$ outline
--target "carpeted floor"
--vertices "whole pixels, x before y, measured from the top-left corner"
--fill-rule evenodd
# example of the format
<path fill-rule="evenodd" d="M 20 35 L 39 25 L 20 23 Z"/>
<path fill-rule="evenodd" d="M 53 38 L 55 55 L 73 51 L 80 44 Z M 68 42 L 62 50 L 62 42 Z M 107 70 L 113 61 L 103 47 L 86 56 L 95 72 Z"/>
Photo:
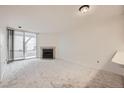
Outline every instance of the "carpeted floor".
<path fill-rule="evenodd" d="M 16 88 L 14 87 L 21 88 L 115 88 L 120 88 L 124 87 L 124 80 L 123 76 L 118 75 L 110 72 L 88 68 L 81 65 L 71 63 L 60 60 L 45 60 L 34 59 L 30 60 L 18 61 L 7 65 L 6 70 L 4 75 L 3 80 L 0 84 L 0 87 L 11 88 Z"/>

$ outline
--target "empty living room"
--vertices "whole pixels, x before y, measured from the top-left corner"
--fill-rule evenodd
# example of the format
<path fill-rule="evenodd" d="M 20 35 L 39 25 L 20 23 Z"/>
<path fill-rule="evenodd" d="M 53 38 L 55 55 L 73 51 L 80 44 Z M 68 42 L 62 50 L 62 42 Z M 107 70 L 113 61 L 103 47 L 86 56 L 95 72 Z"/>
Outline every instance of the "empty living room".
<path fill-rule="evenodd" d="M 123 88 L 124 86 L 124 20 L 124 5 L 0 5 L 0 88 Z"/>

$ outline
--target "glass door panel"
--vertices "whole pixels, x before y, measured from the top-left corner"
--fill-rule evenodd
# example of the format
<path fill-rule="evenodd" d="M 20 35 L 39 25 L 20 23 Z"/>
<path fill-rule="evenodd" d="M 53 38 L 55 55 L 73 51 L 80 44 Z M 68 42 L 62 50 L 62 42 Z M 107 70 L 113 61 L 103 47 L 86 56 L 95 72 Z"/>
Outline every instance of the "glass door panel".
<path fill-rule="evenodd" d="M 32 58 L 36 57 L 36 34 L 32 33 L 25 33 L 25 58 Z"/>
<path fill-rule="evenodd" d="M 24 32 L 14 31 L 14 52 L 13 50 L 14 54 L 14 60 L 24 59 Z"/>
<path fill-rule="evenodd" d="M 9 62 L 14 60 L 13 57 L 13 41 L 14 31 L 9 29 L 8 29 L 8 60 Z"/>

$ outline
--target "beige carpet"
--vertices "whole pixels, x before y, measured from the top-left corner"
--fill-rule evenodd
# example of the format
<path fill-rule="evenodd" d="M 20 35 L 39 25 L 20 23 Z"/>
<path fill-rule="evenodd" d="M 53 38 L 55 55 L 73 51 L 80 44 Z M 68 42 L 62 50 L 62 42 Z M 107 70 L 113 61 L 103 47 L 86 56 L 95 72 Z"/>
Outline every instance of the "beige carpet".
<path fill-rule="evenodd" d="M 124 80 L 123 76 L 118 75 L 110 72 L 88 68 L 81 65 L 71 63 L 60 60 L 44 60 L 34 59 L 32 60 L 18 61 L 7 65 L 5 74 L 4 75 L 3 80 L 0 84 L 0 87 L 11 88 L 33 88 L 115 88 L 113 87 L 118 88 L 124 87 Z"/>

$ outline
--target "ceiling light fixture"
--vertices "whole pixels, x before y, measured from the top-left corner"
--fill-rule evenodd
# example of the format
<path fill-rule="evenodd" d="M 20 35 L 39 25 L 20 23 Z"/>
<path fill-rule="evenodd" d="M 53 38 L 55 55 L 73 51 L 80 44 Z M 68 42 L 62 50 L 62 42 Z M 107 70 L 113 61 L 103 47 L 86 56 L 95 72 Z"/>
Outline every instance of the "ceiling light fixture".
<path fill-rule="evenodd" d="M 85 13 L 89 10 L 90 6 L 88 5 L 84 5 L 80 7 L 79 10 L 81 13 Z"/>
<path fill-rule="evenodd" d="M 23 28 L 20 26 L 18 26 L 18 28 Z"/>

